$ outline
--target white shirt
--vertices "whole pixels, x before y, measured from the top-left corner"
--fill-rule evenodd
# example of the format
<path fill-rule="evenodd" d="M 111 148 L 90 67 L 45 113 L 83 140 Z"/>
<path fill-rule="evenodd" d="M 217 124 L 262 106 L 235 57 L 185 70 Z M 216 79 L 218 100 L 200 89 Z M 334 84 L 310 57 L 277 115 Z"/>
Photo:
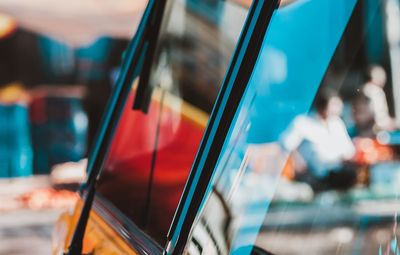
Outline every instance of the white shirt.
<path fill-rule="evenodd" d="M 338 170 L 342 164 L 343 160 L 350 159 L 354 156 L 355 152 L 354 146 L 349 136 L 342 120 L 338 117 L 330 117 L 326 120 L 323 120 L 317 116 L 301 116 L 296 118 L 290 127 L 283 134 L 281 138 L 281 143 L 284 149 L 291 151 L 298 149 L 307 164 L 308 167 L 314 176 L 322 178 L 327 176 L 330 171 Z"/>
<path fill-rule="evenodd" d="M 371 105 L 376 123 L 379 127 L 384 129 L 390 125 L 391 119 L 389 113 L 387 99 L 385 94 L 382 88 L 378 86 L 371 83 L 366 83 L 368 84 L 364 85 L 363 91 L 367 97 L 371 100 Z"/>

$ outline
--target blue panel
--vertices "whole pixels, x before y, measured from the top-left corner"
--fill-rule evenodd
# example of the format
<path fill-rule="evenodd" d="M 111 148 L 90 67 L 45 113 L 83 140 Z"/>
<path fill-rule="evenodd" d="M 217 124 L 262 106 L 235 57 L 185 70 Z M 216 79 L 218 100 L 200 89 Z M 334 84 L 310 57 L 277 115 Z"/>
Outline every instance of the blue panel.
<path fill-rule="evenodd" d="M 357 0 L 307 0 L 298 2 L 278 11 L 273 19 L 268 33 L 265 39 L 263 48 L 250 85 L 257 94 L 251 113 L 253 126 L 249 136 L 249 142 L 256 143 L 262 143 L 276 140 L 280 133 L 296 115 L 307 112 L 343 33 Z M 268 133 L 264 128 L 269 127 Z"/>

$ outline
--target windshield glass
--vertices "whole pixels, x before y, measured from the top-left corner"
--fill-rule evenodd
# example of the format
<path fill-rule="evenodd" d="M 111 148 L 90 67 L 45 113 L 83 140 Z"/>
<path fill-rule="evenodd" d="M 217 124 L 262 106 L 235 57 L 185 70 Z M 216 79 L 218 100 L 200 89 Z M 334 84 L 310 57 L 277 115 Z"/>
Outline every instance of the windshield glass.
<path fill-rule="evenodd" d="M 157 241 L 160 245 L 164 245 L 166 236 L 204 130 L 228 65 L 247 14 L 248 8 L 229 1 L 215 0 L 177 0 L 168 2 L 161 26 L 160 36 L 156 48 L 147 90 L 150 98 L 144 111 L 132 109 L 140 76 L 133 84 L 109 151 L 98 186 L 99 196 L 105 198 L 140 228 Z"/>
<path fill-rule="evenodd" d="M 261 250 L 275 254 L 399 254 L 397 239 L 399 232 L 397 225 L 400 202 L 398 198 L 400 190 L 399 131 L 400 81 L 399 77 L 400 63 L 400 35 L 399 31 L 400 19 L 399 1 L 341 0 L 299 0 L 295 1 L 282 1 L 281 5 L 275 12 L 269 26 L 251 78 L 227 137 L 204 203 L 192 229 L 186 249 L 187 254 L 262 254 Z"/>

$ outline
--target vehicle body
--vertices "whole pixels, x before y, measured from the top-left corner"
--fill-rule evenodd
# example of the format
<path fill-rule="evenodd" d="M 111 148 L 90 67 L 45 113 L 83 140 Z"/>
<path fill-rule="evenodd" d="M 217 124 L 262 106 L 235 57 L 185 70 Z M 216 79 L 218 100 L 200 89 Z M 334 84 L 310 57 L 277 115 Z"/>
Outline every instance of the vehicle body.
<path fill-rule="evenodd" d="M 358 152 L 357 185 L 348 190 L 331 190 L 316 193 L 305 183 L 295 182 L 294 151 L 282 150 L 281 141 L 297 118 L 310 114 L 316 96 L 322 88 L 333 90 L 344 99 L 344 109 L 355 106 L 352 100 L 359 96 L 363 76 L 369 65 L 381 64 L 389 71 L 397 68 L 388 44 L 384 12 L 387 2 L 340 0 L 252 1 L 222 1 L 176 0 L 167 2 L 150 1 L 137 32 L 125 58 L 121 73 L 89 161 L 89 180 L 82 190 L 82 199 L 72 212 L 63 214 L 55 229 L 54 253 L 78 254 L 77 249 L 84 254 L 259 254 L 329 254 L 333 253 L 378 254 L 397 252 L 397 213 L 399 209 L 397 177 L 398 167 L 395 150 L 378 141 L 379 153 L 372 161 L 363 141 Z M 396 91 L 398 84 L 392 79 L 387 90 Z M 394 96 L 390 108 L 396 110 L 396 93 L 386 92 Z M 361 140 L 370 144 L 375 138 L 358 136 Z M 305 158 L 317 158 L 317 153 L 309 151 Z M 390 156 L 384 159 L 383 150 Z M 351 119 L 351 109 L 346 116 Z"/>

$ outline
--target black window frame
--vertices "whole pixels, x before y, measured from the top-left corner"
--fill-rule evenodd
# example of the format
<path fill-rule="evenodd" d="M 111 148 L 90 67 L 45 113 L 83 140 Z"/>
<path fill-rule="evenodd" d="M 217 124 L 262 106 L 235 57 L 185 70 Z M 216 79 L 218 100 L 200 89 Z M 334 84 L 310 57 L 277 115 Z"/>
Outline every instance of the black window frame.
<path fill-rule="evenodd" d="M 191 170 L 183 193 L 168 234 L 166 248 L 164 254 L 183 254 L 191 229 L 205 197 L 225 140 L 245 90 L 249 82 L 261 49 L 264 39 L 267 30 L 274 12 L 280 6 L 280 0 L 253 0 L 233 56 L 209 120 Z"/>

